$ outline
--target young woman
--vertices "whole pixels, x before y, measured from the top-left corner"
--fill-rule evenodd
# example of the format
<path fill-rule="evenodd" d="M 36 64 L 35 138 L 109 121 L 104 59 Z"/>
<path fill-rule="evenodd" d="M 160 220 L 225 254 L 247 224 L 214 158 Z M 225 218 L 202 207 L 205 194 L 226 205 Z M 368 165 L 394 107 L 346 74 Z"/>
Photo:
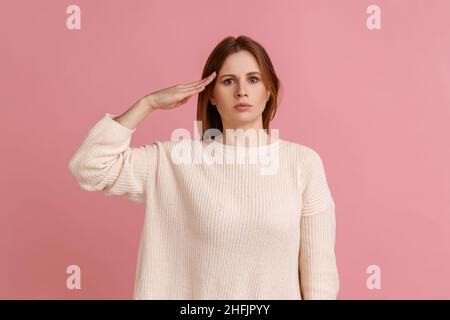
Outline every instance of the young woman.
<path fill-rule="evenodd" d="M 107 113 L 96 123 L 70 161 L 69 168 L 83 189 L 90 191 L 102 190 L 106 195 L 123 195 L 133 201 L 145 204 L 146 213 L 138 255 L 134 299 L 338 299 L 339 281 L 334 250 L 335 244 L 335 204 L 327 182 L 323 163 L 318 153 L 310 147 L 274 137 L 268 129 L 277 109 L 279 82 L 269 57 L 260 44 L 246 36 L 226 38 L 217 45 L 208 58 L 200 81 L 166 88 L 144 96 L 125 112 L 118 116 Z M 151 113 L 180 107 L 198 93 L 197 119 L 201 124 L 201 139 L 191 139 L 159 141 L 136 148 L 130 148 L 130 139 L 140 122 Z M 276 163 L 263 173 L 263 164 L 257 161 L 249 161 L 252 154 L 262 158 L 270 156 Z M 238 153 L 245 153 L 244 161 L 223 161 Z M 205 158 L 205 149 L 207 154 L 215 156 L 214 161 L 194 161 Z M 183 153 L 184 161 L 179 161 L 179 153 Z"/>

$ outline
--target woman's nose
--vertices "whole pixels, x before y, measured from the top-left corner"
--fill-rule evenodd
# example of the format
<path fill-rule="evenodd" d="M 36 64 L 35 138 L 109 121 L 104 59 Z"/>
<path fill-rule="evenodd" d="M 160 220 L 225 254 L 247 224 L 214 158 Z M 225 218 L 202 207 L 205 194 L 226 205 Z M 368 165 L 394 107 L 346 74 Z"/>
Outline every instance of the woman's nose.
<path fill-rule="evenodd" d="M 247 94 L 245 89 L 241 87 L 240 87 L 237 92 L 237 94 L 239 97 L 242 96 L 246 96 Z"/>

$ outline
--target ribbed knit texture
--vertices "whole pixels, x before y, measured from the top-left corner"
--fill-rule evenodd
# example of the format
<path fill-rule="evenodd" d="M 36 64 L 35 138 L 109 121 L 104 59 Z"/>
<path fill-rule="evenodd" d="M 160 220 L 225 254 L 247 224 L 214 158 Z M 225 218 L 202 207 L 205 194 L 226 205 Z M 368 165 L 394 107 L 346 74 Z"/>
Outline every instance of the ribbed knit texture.
<path fill-rule="evenodd" d="M 276 151 L 278 164 L 276 174 L 260 174 L 267 164 L 250 162 L 234 164 L 224 163 L 177 163 L 173 160 L 183 142 L 193 145 L 194 140 L 156 142 L 138 147 L 129 147 L 133 131 L 114 120 L 115 115 L 106 113 L 91 129 L 69 163 L 69 169 L 83 190 L 104 192 L 107 196 L 122 195 L 134 202 L 145 204 L 146 214 L 137 259 L 134 299 L 338 299 L 339 279 L 335 256 L 335 204 L 326 179 L 323 162 L 316 151 L 304 145 L 279 139 L 273 145 L 247 149 L 270 154 Z M 206 147 L 213 143 L 214 151 L 227 156 L 234 147 L 209 140 L 199 142 Z"/>

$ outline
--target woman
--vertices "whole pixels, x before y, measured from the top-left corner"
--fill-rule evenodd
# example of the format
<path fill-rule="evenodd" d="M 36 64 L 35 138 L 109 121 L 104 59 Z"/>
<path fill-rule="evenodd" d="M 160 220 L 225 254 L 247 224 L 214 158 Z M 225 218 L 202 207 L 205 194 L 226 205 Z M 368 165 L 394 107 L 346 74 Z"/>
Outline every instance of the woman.
<path fill-rule="evenodd" d="M 90 191 L 102 190 L 107 195 L 123 195 L 134 202 L 145 203 L 146 213 L 139 249 L 135 282 L 134 299 L 336 299 L 339 289 L 339 280 L 334 251 L 335 241 L 335 206 L 327 181 L 322 160 L 316 151 L 307 146 L 276 138 L 267 132 L 277 109 L 279 82 L 269 57 L 260 44 L 245 35 L 237 38 L 228 37 L 218 44 L 207 60 L 201 80 L 156 91 L 139 99 L 132 107 L 118 117 L 108 113 L 96 123 L 70 161 L 69 168 L 83 189 Z M 159 141 L 136 148 L 130 148 L 131 135 L 142 120 L 152 112 L 176 108 L 184 104 L 198 92 L 197 120 L 201 122 L 201 139 Z M 249 162 L 251 156 L 276 155 L 276 166 L 262 175 L 260 162 Z M 188 161 L 173 161 L 181 146 L 191 146 Z M 240 163 L 219 161 L 241 152 L 245 153 L 245 161 Z M 216 157 L 214 161 L 192 161 L 205 156 L 205 149 Z"/>

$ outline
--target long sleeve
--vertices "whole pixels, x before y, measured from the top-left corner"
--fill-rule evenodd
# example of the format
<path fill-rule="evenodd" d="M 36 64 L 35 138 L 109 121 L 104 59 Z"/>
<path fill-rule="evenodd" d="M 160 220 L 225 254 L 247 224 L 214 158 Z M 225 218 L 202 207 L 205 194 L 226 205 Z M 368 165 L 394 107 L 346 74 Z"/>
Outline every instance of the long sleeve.
<path fill-rule="evenodd" d="M 133 202 L 140 203 L 145 203 L 147 188 L 147 182 L 155 174 L 157 163 L 157 143 L 133 148 L 129 147 L 132 134 L 136 129 L 129 129 L 112 119 L 116 116 L 106 112 L 107 114 L 90 129 L 87 136 L 69 162 L 69 170 L 77 180 L 82 189 L 89 191 L 96 191 L 103 190 L 106 196 L 123 195 Z"/>
<path fill-rule="evenodd" d="M 316 151 L 310 149 L 307 158 L 306 164 L 305 182 L 302 197 L 302 208 L 300 228 L 300 235 L 299 272 L 302 298 L 306 300 L 336 300 L 339 290 L 339 278 L 335 255 L 335 236 L 336 232 L 335 209 L 335 204 L 330 190 L 327 181 L 323 163 L 320 157 Z"/>

